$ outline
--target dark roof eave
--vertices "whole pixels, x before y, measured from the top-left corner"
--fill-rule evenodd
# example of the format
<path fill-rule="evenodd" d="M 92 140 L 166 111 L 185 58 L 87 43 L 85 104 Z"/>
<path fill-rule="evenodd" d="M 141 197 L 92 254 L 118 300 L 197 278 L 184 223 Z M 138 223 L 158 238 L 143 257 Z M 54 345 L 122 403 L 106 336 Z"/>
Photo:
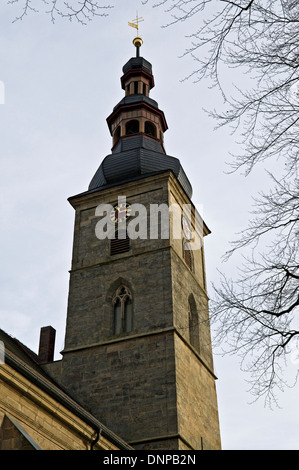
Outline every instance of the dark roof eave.
<path fill-rule="evenodd" d="M 148 78 L 150 82 L 150 86 L 151 90 L 155 85 L 154 83 L 154 79 L 153 75 L 148 72 L 144 70 L 139 68 L 140 69 L 135 68 L 137 69 L 131 69 L 126 72 L 121 78 L 121 81 L 122 89 L 125 89 L 125 82 L 129 77 L 137 75 L 143 75 L 147 78 Z"/>
<path fill-rule="evenodd" d="M 79 198 L 89 195 L 111 188 L 115 186 L 126 184 L 129 182 L 137 181 L 137 180 L 164 173 L 171 172 L 182 189 L 186 194 L 189 197 L 178 179 L 172 169 L 164 170 L 159 171 L 136 176 L 132 178 L 129 178 L 123 181 L 119 182 L 119 181 L 111 183 L 89 190 L 83 192 L 73 196 L 71 196 L 67 199 L 74 209 L 76 206 L 72 202 Z M 211 231 L 203 220 L 204 236 L 209 235 Z"/>
<path fill-rule="evenodd" d="M 71 196 L 67 199 L 70 203 L 72 206 L 72 201 L 84 196 L 91 194 L 111 188 L 115 186 L 121 185 L 141 179 L 160 174 L 167 172 L 170 172 L 174 174 L 171 169 L 167 170 L 162 170 L 160 171 L 143 174 L 138 175 L 127 179 L 120 182 L 121 181 L 114 181 L 116 182 L 106 184 L 90 190 L 88 190 L 73 196 Z"/>

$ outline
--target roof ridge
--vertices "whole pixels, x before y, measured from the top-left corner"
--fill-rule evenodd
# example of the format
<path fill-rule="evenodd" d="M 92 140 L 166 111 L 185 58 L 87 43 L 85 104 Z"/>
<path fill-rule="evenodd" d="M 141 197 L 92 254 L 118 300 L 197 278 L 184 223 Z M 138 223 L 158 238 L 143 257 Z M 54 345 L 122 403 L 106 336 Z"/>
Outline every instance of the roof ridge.
<path fill-rule="evenodd" d="M 8 333 L 4 330 L 0 328 L 0 335 L 1 333 L 5 336 L 18 347 L 27 355 L 32 359 L 38 364 L 39 364 L 38 358 L 38 354 L 36 353 L 15 337 Z"/>

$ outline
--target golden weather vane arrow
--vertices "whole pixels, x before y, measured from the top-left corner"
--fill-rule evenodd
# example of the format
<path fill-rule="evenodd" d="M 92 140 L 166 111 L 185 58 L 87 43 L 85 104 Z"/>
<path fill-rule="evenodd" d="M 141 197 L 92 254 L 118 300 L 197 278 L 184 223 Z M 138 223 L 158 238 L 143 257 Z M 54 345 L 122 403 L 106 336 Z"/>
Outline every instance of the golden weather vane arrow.
<path fill-rule="evenodd" d="M 136 15 L 136 17 L 132 22 L 128 22 L 128 25 L 137 29 L 137 37 L 139 34 L 139 23 L 145 20 L 143 18 L 138 16 L 138 12 Z"/>
<path fill-rule="evenodd" d="M 137 36 L 133 39 L 133 43 L 136 48 L 136 55 L 139 56 L 139 49 L 143 43 L 143 41 L 141 37 L 139 37 L 139 23 L 145 20 L 143 18 L 138 16 L 138 12 L 136 15 L 136 17 L 132 22 L 128 22 L 128 25 L 136 29 L 137 29 Z"/>

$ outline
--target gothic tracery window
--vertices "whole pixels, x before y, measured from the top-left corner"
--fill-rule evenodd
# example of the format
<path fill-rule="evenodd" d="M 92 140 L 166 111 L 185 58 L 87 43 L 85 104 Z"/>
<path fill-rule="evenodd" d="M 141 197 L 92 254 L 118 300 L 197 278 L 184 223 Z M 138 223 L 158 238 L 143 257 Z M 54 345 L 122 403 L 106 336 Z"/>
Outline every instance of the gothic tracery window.
<path fill-rule="evenodd" d="M 132 299 L 132 295 L 129 289 L 125 286 L 120 286 L 115 293 L 112 303 L 113 303 L 114 325 L 114 334 L 119 334 L 128 332 L 132 331 L 133 327 L 133 316 Z"/>

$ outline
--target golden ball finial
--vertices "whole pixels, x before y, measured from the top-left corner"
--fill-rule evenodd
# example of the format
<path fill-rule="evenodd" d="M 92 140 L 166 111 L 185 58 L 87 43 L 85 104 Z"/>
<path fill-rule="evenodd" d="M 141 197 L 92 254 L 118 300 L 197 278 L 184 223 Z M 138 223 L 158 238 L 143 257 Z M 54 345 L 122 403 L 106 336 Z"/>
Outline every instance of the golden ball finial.
<path fill-rule="evenodd" d="M 136 52 L 138 56 L 139 53 L 139 48 L 142 46 L 143 42 L 142 38 L 139 35 L 139 30 L 138 32 L 140 22 L 144 21 L 144 19 L 143 18 L 138 16 L 138 12 L 136 15 L 136 19 L 131 22 L 128 23 L 129 25 L 130 26 L 136 29 L 137 29 L 137 36 L 133 39 L 133 43 L 136 48 L 137 52 Z"/>
<path fill-rule="evenodd" d="M 135 47 L 141 47 L 143 43 L 143 41 L 141 37 L 138 36 L 133 39 L 133 43 Z"/>

